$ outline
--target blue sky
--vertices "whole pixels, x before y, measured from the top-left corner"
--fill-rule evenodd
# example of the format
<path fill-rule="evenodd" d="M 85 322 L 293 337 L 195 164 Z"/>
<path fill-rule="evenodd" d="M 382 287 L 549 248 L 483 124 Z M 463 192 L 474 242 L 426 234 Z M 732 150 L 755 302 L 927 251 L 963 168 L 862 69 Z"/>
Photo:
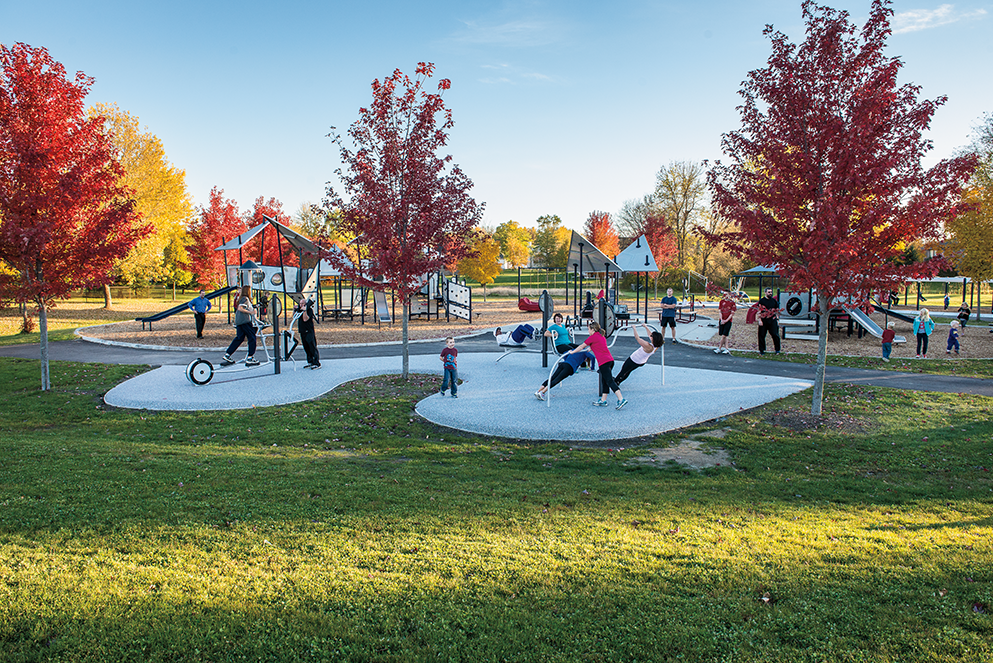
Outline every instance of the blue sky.
<path fill-rule="evenodd" d="M 258 196 L 277 197 L 291 214 L 304 202 L 319 202 L 338 165 L 337 151 L 326 136 L 333 125 L 344 131 L 371 97 L 370 82 L 399 68 L 411 74 L 418 61 L 435 62 L 437 77 L 453 80 L 445 98 L 455 117 L 449 152 L 475 184 L 473 196 L 486 203 L 485 224 L 492 227 L 511 219 L 530 226 L 542 214 L 559 214 L 568 226 L 578 229 L 593 209 L 617 213 L 624 201 L 652 192 L 658 168 L 672 161 L 720 158 L 720 134 L 739 127 L 737 92 L 748 71 L 763 66 L 771 50 L 762 30 L 767 23 L 802 41 L 801 0 L 662 2 L 643 1 L 377 2 L 99 2 L 0 2 L 0 42 L 45 46 L 71 73 L 80 70 L 97 79 L 87 102 L 118 103 L 163 141 L 169 159 L 187 173 L 187 184 L 197 204 L 205 204 L 209 190 L 216 185 L 246 210 Z M 993 89 L 988 68 L 993 59 L 993 2 L 940 3 L 933 0 L 896 0 L 894 30 L 887 53 L 905 61 L 901 80 L 921 85 L 923 97 L 949 96 L 932 124 L 933 162 L 964 145 L 982 114 L 993 111 Z M 869 11 L 869 0 L 826 3 L 848 11 L 860 25 Z"/>

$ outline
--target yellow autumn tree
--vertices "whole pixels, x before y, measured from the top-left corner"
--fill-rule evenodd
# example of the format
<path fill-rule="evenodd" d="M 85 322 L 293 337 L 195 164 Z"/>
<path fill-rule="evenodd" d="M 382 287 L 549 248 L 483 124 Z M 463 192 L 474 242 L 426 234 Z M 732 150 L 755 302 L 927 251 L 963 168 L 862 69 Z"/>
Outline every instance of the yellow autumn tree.
<path fill-rule="evenodd" d="M 188 260 L 186 249 L 190 242 L 186 229 L 195 212 L 193 204 L 185 183 L 185 171 L 174 166 L 167 160 L 162 142 L 146 128 L 140 127 L 137 117 L 118 108 L 116 104 L 99 104 L 89 110 L 92 116 L 101 115 L 106 118 L 105 129 L 110 135 L 119 160 L 125 172 L 122 183 L 133 190 L 138 210 L 144 221 L 150 222 L 155 230 L 138 244 L 116 267 L 120 280 L 136 290 L 152 282 L 166 280 L 175 285 L 184 285 Z M 105 307 L 111 308 L 109 288 L 105 288 Z"/>
<path fill-rule="evenodd" d="M 970 210 L 947 224 L 947 229 L 950 235 L 949 246 L 951 257 L 959 273 L 981 283 L 993 279 L 993 114 L 988 114 L 977 130 L 970 149 L 979 157 L 978 165 L 964 194 L 964 200 L 972 205 Z"/>
<path fill-rule="evenodd" d="M 522 267 L 528 264 L 531 251 L 531 236 L 527 229 L 522 227 L 516 222 L 512 220 L 499 225 L 492 236 L 500 245 L 503 258 L 514 267 Z"/>
<path fill-rule="evenodd" d="M 486 302 L 486 286 L 494 281 L 501 272 L 499 258 L 501 251 L 500 243 L 482 229 L 477 229 L 468 243 L 473 254 L 459 261 L 457 265 L 458 273 L 468 279 L 479 282 L 483 289 L 483 301 Z"/>

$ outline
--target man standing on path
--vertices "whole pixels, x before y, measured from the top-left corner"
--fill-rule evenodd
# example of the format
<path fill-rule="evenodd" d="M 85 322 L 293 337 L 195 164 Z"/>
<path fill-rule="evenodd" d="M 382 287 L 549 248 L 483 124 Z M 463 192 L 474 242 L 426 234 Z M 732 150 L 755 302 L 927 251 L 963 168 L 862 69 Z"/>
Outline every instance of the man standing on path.
<path fill-rule="evenodd" d="M 672 328 L 672 344 L 676 344 L 676 308 L 678 303 L 677 299 L 673 296 L 673 288 L 667 288 L 666 297 L 661 299 L 661 309 L 660 322 L 662 326 L 662 332 L 664 337 L 666 325 Z"/>
<path fill-rule="evenodd" d="M 771 333 L 776 354 L 780 354 L 781 346 L 778 323 L 779 303 L 774 296 L 773 288 L 767 288 L 764 297 L 758 301 L 758 346 L 760 355 L 764 355 L 766 347 L 766 334 Z"/>
<path fill-rule="evenodd" d="M 203 338 L 203 331 L 206 319 L 206 313 L 213 307 L 210 301 L 205 295 L 205 291 L 200 288 L 199 296 L 189 303 L 189 309 L 194 311 L 195 322 L 196 326 L 196 338 Z"/>

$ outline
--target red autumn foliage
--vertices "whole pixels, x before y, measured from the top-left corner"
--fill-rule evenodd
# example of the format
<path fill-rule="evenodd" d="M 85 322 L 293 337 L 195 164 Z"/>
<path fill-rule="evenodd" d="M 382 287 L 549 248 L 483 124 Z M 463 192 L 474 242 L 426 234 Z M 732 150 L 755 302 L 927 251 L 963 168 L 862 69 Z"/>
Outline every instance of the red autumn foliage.
<path fill-rule="evenodd" d="M 583 235 L 607 257 L 613 259 L 620 251 L 618 234 L 609 213 L 598 211 L 592 211 L 585 223 Z"/>
<path fill-rule="evenodd" d="M 669 269 L 678 264 L 678 244 L 675 232 L 669 225 L 661 212 L 652 209 L 646 215 L 640 232 L 645 235 L 660 272 L 652 273 L 652 277 L 667 273 Z"/>
<path fill-rule="evenodd" d="M 886 0 L 874 0 L 868 20 L 860 32 L 849 21 L 849 14 L 806 1 L 802 5 L 807 39 L 797 47 L 769 25 L 765 31 L 773 46 L 767 67 L 750 72 L 740 92 L 742 128 L 723 136 L 722 147 L 733 163 L 716 165 L 708 175 L 716 213 L 735 221 L 738 229 L 706 236 L 756 264 L 776 265 L 796 289 L 814 288 L 819 293 L 821 318 L 825 317 L 832 297 L 849 297 L 864 303 L 873 291 L 886 290 L 908 278 L 934 274 L 935 264 L 899 265 L 905 243 L 936 237 L 942 223 L 959 212 L 960 190 L 975 165 L 971 158 L 946 159 L 926 171 L 920 162 L 932 145 L 922 135 L 943 99 L 918 101 L 920 86 L 896 83 L 902 61 L 883 55 L 892 12 Z M 822 323 L 813 413 L 820 414 L 828 326 Z"/>
<path fill-rule="evenodd" d="M 18 43 L 10 47 L 0 45 L 0 243 L 0 260 L 17 272 L 17 276 L 0 276 L 0 297 L 38 305 L 42 339 L 42 389 L 49 389 L 47 350 L 47 307 L 83 285 L 109 284 L 114 263 L 152 229 L 140 221 L 131 192 L 119 183 L 123 172 L 103 127 L 104 117 L 87 118 L 84 100 L 94 80 L 79 72 L 70 81 L 62 65 L 51 58 L 47 50 Z"/>
<path fill-rule="evenodd" d="M 205 208 L 201 207 L 199 216 L 193 221 L 189 230 L 193 243 L 187 248 L 191 270 L 196 276 L 197 282 L 204 287 L 220 287 L 227 283 L 224 268 L 225 261 L 223 253 L 213 250 L 246 231 L 247 227 L 240 215 L 237 204 L 234 200 L 223 198 L 223 190 L 215 186 L 209 193 L 210 204 Z M 238 257 L 229 253 L 228 260 L 233 263 L 237 261 Z"/>
<path fill-rule="evenodd" d="M 432 63 L 418 63 L 414 80 L 397 70 L 387 78 L 372 82 L 373 104 L 359 110 L 359 119 L 347 130 L 354 148 L 345 145 L 340 134 L 331 136 L 339 148 L 344 169 L 336 171 L 342 183 L 341 192 L 329 185 L 324 203 L 328 211 L 341 210 L 341 230 L 358 238 L 359 252 L 364 264 L 361 270 L 330 255 L 348 275 L 373 288 L 381 289 L 385 285 L 371 280 L 380 276 L 403 303 L 404 376 L 408 367 L 407 327 L 410 299 L 421 286 L 424 276 L 456 261 L 467 253 L 465 238 L 481 218 L 483 207 L 468 195 L 473 183 L 449 157 L 439 153 L 446 146 L 453 119 L 442 99 L 442 92 L 450 88 L 450 81 L 442 78 L 433 94 L 424 90 L 435 69 Z"/>
<path fill-rule="evenodd" d="M 288 243 L 280 239 L 278 234 L 273 227 L 267 226 L 263 232 L 252 241 L 252 258 L 262 265 L 279 266 L 281 250 L 284 266 L 298 266 L 298 259 L 296 253 Z M 291 219 L 282 211 L 282 203 L 275 198 L 271 198 L 267 201 L 261 196 L 255 200 L 253 209 L 246 221 L 249 228 L 257 226 L 265 221 L 264 217 L 268 217 L 287 227 L 291 225 Z"/>

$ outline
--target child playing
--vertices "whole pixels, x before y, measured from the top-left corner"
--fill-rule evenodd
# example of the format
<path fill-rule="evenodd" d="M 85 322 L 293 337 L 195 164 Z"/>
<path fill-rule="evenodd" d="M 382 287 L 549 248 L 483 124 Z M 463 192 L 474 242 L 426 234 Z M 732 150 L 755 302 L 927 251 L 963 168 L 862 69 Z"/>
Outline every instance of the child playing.
<path fill-rule="evenodd" d="M 889 362 L 893 343 L 895 337 L 894 324 L 893 322 L 889 322 L 886 329 L 882 334 L 882 358 L 884 362 Z"/>
<path fill-rule="evenodd" d="M 440 393 L 444 397 L 450 379 L 451 382 L 451 390 L 453 398 L 457 398 L 457 383 L 458 379 L 457 368 L 457 359 L 458 351 L 455 347 L 454 337 L 448 337 L 446 340 L 446 347 L 441 350 L 440 357 L 443 363 L 444 371 L 444 375 Z"/>
<path fill-rule="evenodd" d="M 959 323 L 957 320 L 953 320 L 950 324 L 950 329 L 947 344 L 946 354 L 950 354 L 953 347 L 956 355 L 959 355 L 960 346 L 959 341 Z"/>

